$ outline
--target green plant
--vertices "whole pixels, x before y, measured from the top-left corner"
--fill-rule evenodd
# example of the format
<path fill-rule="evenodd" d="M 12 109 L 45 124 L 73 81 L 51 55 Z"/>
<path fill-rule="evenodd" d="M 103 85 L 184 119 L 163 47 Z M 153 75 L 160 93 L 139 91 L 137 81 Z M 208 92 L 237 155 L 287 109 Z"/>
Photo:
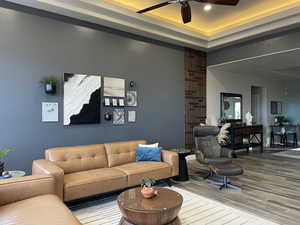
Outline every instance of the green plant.
<path fill-rule="evenodd" d="M 0 150 L 0 158 L 1 158 L 7 155 L 11 150 L 7 148 L 3 148 L 5 149 Z"/>
<path fill-rule="evenodd" d="M 142 179 L 141 183 L 141 187 L 150 187 L 154 186 L 154 185 L 156 182 L 157 181 L 153 178 L 150 177 Z"/>
<path fill-rule="evenodd" d="M 58 82 L 58 80 L 56 76 L 51 75 L 49 76 L 44 77 L 41 81 L 42 84 L 55 84 L 55 86 Z"/>
<path fill-rule="evenodd" d="M 285 116 L 279 115 L 280 116 L 276 116 L 277 121 L 278 123 L 282 123 L 285 122 L 286 119 Z"/>

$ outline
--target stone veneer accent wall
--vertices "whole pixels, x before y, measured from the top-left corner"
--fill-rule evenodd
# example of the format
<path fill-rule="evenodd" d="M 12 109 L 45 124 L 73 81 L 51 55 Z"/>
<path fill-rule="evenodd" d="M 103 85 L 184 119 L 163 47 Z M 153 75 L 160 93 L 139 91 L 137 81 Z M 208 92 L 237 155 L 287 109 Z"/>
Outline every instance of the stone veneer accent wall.
<path fill-rule="evenodd" d="M 206 119 L 206 96 L 207 74 L 206 70 L 207 64 L 207 53 L 187 48 L 185 50 L 185 147 L 190 149 L 194 147 L 194 143 L 192 131 L 195 126 L 199 125 L 199 123 L 204 123 Z"/>

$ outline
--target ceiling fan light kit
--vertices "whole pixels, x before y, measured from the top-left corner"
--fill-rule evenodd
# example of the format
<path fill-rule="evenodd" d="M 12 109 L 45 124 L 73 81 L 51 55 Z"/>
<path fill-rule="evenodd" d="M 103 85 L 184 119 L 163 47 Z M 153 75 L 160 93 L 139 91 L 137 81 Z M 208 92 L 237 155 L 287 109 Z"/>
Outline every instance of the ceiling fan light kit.
<path fill-rule="evenodd" d="M 203 9 L 205 10 L 203 11 L 210 11 L 212 9 L 212 5 L 210 4 L 206 4 Z"/>
<path fill-rule="evenodd" d="M 159 4 L 137 11 L 137 13 L 141 14 L 149 11 L 153 10 L 172 4 L 181 4 L 181 12 L 183 23 L 187 23 L 191 22 L 192 17 L 191 8 L 189 2 L 194 1 L 200 3 L 205 3 L 204 10 L 206 11 L 210 11 L 212 7 L 212 4 L 218 5 L 231 6 L 236 6 L 239 2 L 239 0 L 168 0 L 170 1 L 163 2 Z"/>

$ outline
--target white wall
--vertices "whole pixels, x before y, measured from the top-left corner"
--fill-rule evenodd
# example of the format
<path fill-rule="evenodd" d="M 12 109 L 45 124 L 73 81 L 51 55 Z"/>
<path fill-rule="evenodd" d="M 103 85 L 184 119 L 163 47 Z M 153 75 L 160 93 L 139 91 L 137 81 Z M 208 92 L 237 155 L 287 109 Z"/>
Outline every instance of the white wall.
<path fill-rule="evenodd" d="M 281 81 L 277 80 L 267 77 L 261 77 L 253 75 L 239 74 L 235 74 L 227 72 L 217 70 L 213 69 L 207 69 L 207 115 L 208 119 L 214 117 L 219 120 L 220 116 L 220 93 L 223 92 L 234 93 L 243 95 L 243 118 L 245 121 L 245 115 L 247 112 L 251 112 L 251 86 L 263 87 L 265 91 L 265 99 L 264 103 L 265 113 L 264 125 L 265 129 L 265 135 L 266 139 L 265 142 L 268 146 L 270 137 L 270 132 L 269 125 L 273 123 L 274 118 L 270 112 L 270 103 L 272 100 L 277 101 L 285 101 L 285 84 Z"/>

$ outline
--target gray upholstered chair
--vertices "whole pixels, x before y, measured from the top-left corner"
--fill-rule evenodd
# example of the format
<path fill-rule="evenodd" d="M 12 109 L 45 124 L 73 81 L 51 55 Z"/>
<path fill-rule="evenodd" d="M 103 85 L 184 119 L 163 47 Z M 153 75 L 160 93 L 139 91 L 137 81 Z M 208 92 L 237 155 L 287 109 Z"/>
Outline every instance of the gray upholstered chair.
<path fill-rule="evenodd" d="M 238 187 L 230 184 L 228 176 L 237 176 L 243 174 L 243 169 L 239 166 L 232 163 L 232 156 L 233 151 L 229 149 L 221 147 L 217 140 L 217 136 L 219 132 L 219 128 L 212 126 L 200 126 L 193 129 L 193 133 L 195 141 L 196 148 L 195 153 L 197 161 L 202 164 L 207 165 L 209 169 L 208 175 L 204 177 L 205 179 L 215 174 L 223 178 L 222 182 L 209 182 L 211 183 L 220 186 L 220 189 L 225 188 L 241 189 Z"/>
<path fill-rule="evenodd" d="M 200 127 L 195 127 L 193 130 L 193 135 L 195 140 L 196 150 L 195 152 L 196 158 L 200 163 L 207 165 L 214 165 L 227 164 L 232 163 L 232 150 L 226 148 L 222 148 L 219 144 L 217 140 L 217 136 L 219 132 L 219 128 L 218 127 L 210 126 L 198 126 Z"/>

